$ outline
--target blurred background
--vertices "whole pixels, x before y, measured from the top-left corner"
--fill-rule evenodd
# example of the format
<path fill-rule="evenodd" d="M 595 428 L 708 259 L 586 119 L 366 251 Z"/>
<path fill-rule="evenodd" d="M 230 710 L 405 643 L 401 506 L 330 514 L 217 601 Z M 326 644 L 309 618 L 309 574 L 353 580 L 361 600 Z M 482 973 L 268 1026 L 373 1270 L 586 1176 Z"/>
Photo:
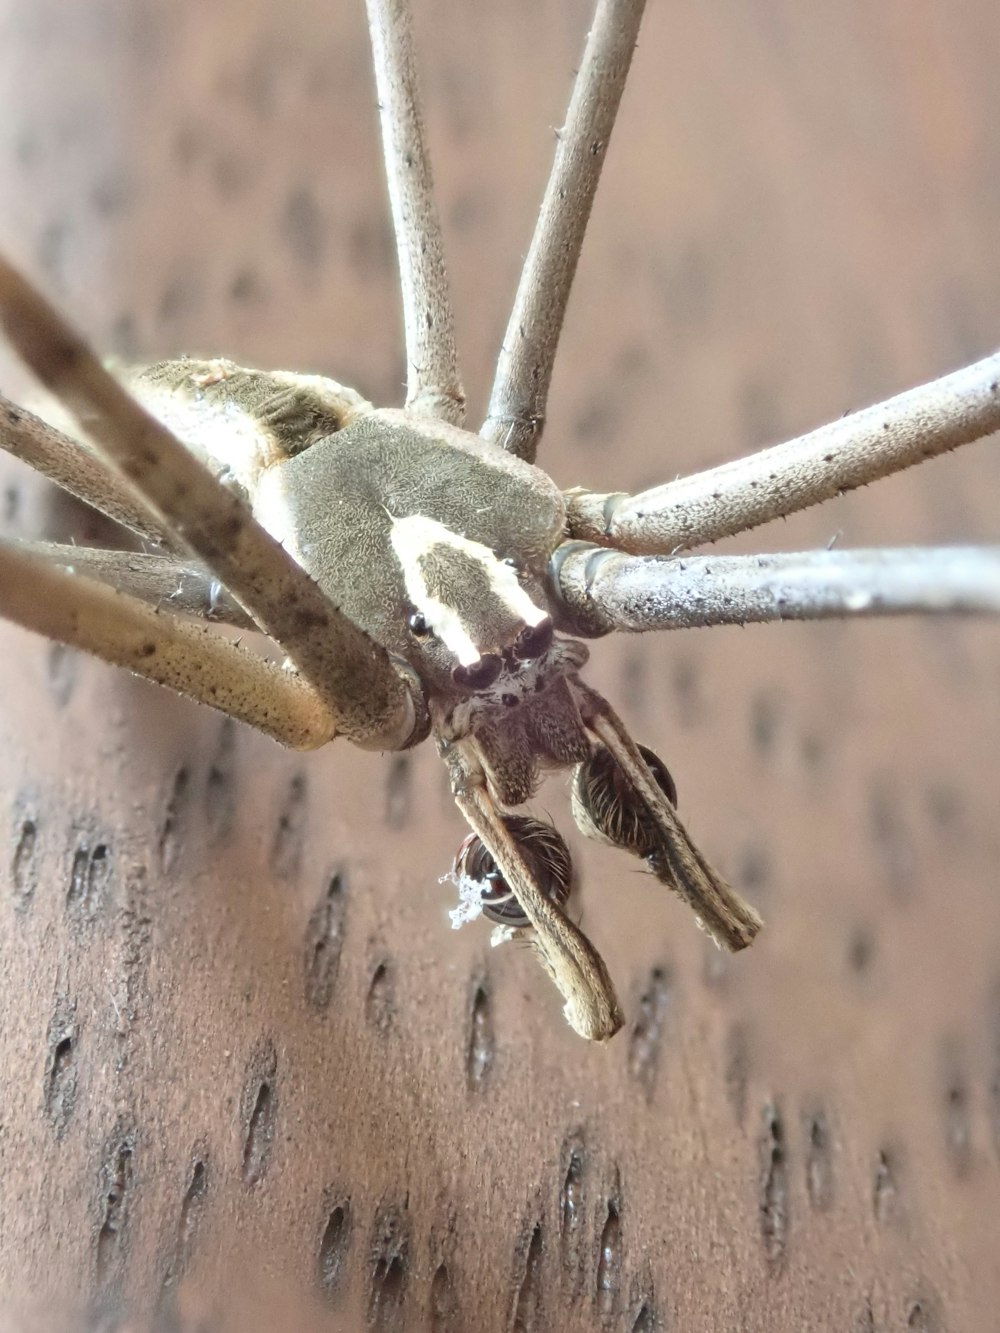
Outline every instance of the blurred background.
<path fill-rule="evenodd" d="M 1000 1152 L 1000 909 L 997 898 L 998 637 L 989 623 L 916 621 L 733 628 L 598 642 L 588 675 L 675 773 L 683 816 L 701 845 L 767 919 L 750 952 L 729 960 L 710 947 L 683 907 L 623 858 L 576 840 L 582 920 L 614 974 L 629 1023 L 606 1049 L 590 1049 L 564 1026 L 558 997 L 526 950 L 490 950 L 484 922 L 452 934 L 445 874 L 464 831 L 432 750 L 379 758 L 340 745 L 299 757 L 212 714 L 10 627 L 0 627 L 0 753 L 7 837 L 0 863 L 4 1104 L 0 1119 L 0 1288 L 9 1327 L 517 1330 L 984 1330 L 995 1326 Z M 995 76 L 1000 13 L 982 0 L 800 6 L 787 0 L 650 4 L 570 306 L 541 460 L 561 485 L 634 490 L 796 434 L 988 353 L 1000 339 L 1000 89 Z M 105 353 L 140 360 L 187 352 L 332 375 L 385 405 L 402 401 L 401 323 L 362 2 L 222 0 L 5 0 L 0 6 L 0 242 Z M 472 424 L 478 419 L 590 16 L 585 0 L 456 5 L 416 0 L 417 44 Z M 995 439 L 726 545 L 744 551 L 998 539 Z M 106 538 L 103 528 L 8 460 L 0 460 L 3 534 Z M 551 781 L 537 803 L 569 832 L 564 783 Z M 0 387 L 15 398 L 35 391 L 5 352 Z"/>

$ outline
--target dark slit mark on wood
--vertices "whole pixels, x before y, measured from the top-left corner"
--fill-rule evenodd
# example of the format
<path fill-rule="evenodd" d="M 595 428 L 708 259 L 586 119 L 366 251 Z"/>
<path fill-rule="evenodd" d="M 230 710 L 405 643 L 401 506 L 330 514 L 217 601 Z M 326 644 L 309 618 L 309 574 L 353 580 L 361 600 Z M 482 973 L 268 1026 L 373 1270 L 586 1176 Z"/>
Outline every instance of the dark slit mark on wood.
<path fill-rule="evenodd" d="M 263 1179 L 268 1167 L 275 1136 L 275 1126 L 278 1104 L 277 1081 L 277 1056 L 273 1043 L 267 1040 L 259 1045 L 248 1062 L 241 1098 L 241 1122 L 243 1130 L 243 1141 L 241 1171 L 244 1183 L 249 1187 L 255 1186 Z"/>
<path fill-rule="evenodd" d="M 345 1276 L 351 1236 L 351 1213 L 350 1202 L 346 1197 L 333 1202 L 333 1196 L 328 1192 L 324 1210 L 324 1224 L 317 1253 L 317 1282 L 327 1300 L 335 1301 L 340 1294 Z"/>
<path fill-rule="evenodd" d="M 468 1039 L 466 1053 L 466 1068 L 468 1088 L 472 1091 L 480 1091 L 488 1082 L 495 1058 L 495 1041 L 492 1010 L 488 982 L 484 979 L 474 985 L 468 1023 Z"/>
<path fill-rule="evenodd" d="M 541 1223 L 536 1223 L 532 1231 L 524 1254 L 522 1275 L 515 1294 L 511 1322 L 512 1333 L 543 1333 L 546 1327 L 544 1309 L 544 1286 L 542 1278 L 543 1236 Z"/>
<path fill-rule="evenodd" d="M 763 1122 L 759 1142 L 761 1173 L 759 1201 L 759 1219 L 765 1254 L 769 1263 L 776 1266 L 783 1261 L 788 1241 L 789 1223 L 789 1170 L 787 1140 L 785 1125 L 777 1103 L 768 1102 L 763 1109 Z"/>
<path fill-rule="evenodd" d="M 306 928 L 303 953 L 304 991 L 306 1001 L 314 1010 L 323 1011 L 327 1009 L 331 1001 L 338 974 L 345 933 L 347 905 L 346 880 L 343 872 L 337 871 L 328 879 L 325 891 L 310 915 Z"/>

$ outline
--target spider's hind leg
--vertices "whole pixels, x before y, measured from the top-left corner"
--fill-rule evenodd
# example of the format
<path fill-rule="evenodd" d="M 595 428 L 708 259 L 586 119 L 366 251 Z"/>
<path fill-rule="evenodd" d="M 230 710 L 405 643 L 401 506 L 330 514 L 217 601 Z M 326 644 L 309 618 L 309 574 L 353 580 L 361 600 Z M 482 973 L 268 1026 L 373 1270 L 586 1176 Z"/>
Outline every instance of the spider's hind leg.
<path fill-rule="evenodd" d="M 41 541 L 18 541 L 10 546 L 18 551 L 109 586 L 155 608 L 252 631 L 257 628 L 254 622 L 207 569 L 174 556 Z"/>
<path fill-rule="evenodd" d="M 30 466 L 64 490 L 126 528 L 157 545 L 170 546 L 169 534 L 156 516 L 87 445 L 66 435 L 35 414 L 0 395 L 0 447 Z"/>
<path fill-rule="evenodd" d="M 303 569 L 261 525 L 243 502 L 119 384 L 77 334 L 7 262 L 0 259 L 0 319 L 20 355 L 69 410 L 84 422 L 102 456 L 121 479 L 180 541 L 202 559 L 261 628 L 279 644 L 336 719 L 336 730 L 363 747 L 398 750 L 422 738 L 429 726 L 423 692 L 410 670 L 392 662 L 386 652 L 336 607 Z"/>
<path fill-rule="evenodd" d="M 486 419 L 479 434 L 520 457 L 533 462 L 544 427 L 548 393 L 567 304 L 602 167 L 634 50 L 646 0 L 598 0 L 564 125 L 558 134 L 555 157 L 501 348 Z"/>
<path fill-rule="evenodd" d="M 214 707 L 295 749 L 312 749 L 333 739 L 336 719 L 315 690 L 292 672 L 286 671 L 205 627 L 191 624 L 80 574 L 75 574 L 38 554 L 0 541 L 0 616 L 36 633 L 83 650 L 196 701 Z"/>
<path fill-rule="evenodd" d="M 462 426 L 465 414 L 465 396 L 459 374 L 451 302 L 417 85 L 408 0 L 366 0 L 379 105 L 385 165 L 399 263 L 407 361 L 407 408 Z"/>

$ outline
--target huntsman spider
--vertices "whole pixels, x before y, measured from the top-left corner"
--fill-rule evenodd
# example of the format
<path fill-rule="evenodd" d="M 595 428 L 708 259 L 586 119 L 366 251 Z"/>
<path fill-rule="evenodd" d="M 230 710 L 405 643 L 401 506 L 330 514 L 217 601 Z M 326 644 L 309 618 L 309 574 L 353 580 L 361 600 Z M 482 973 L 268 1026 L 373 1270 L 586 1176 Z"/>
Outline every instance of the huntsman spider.
<path fill-rule="evenodd" d="M 520 811 L 546 770 L 572 770 L 572 814 L 584 833 L 628 850 L 684 900 L 716 943 L 734 951 L 752 943 L 761 921 L 715 871 L 679 821 L 672 777 L 656 755 L 634 741 L 611 705 L 582 678 L 588 639 L 611 633 L 795 618 L 1000 610 L 1000 553 L 987 549 L 828 550 L 798 554 L 696 557 L 689 550 L 806 508 L 1000 428 L 999 355 L 788 442 L 634 495 L 562 488 L 536 465 L 558 340 L 575 268 L 638 32 L 643 0 L 599 0 L 499 358 L 489 406 L 478 433 L 468 430 L 405 0 L 367 0 L 386 165 L 401 278 L 407 364 L 406 405 L 379 409 L 352 390 L 322 376 L 244 369 L 227 360 L 175 360 L 113 374 L 15 268 L 0 260 L 0 320 L 14 348 L 75 419 L 81 438 L 73 439 L 9 401 L 0 401 L 0 445 L 158 549 L 130 552 L 11 541 L 0 544 L 0 614 L 33 631 L 85 650 L 249 724 L 288 746 L 311 750 L 341 735 L 367 750 L 403 750 L 432 736 L 470 831 L 453 868 L 467 914 L 486 913 L 502 934 L 530 941 L 562 995 L 567 1022 L 586 1039 L 608 1040 L 624 1020 L 602 957 L 565 910 L 573 874 L 566 843 L 550 824 Z M 286 658 L 283 665 L 211 628 L 210 620 L 265 634 Z"/>

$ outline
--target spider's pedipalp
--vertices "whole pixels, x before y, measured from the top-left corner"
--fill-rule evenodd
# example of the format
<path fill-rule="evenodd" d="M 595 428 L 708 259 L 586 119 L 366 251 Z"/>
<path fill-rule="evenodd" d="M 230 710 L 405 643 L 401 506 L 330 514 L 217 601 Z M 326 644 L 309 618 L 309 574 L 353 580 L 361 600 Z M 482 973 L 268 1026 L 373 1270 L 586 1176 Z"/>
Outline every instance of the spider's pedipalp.
<path fill-rule="evenodd" d="M 616 713 L 602 696 L 577 678 L 573 683 L 585 723 L 604 747 L 621 774 L 622 784 L 620 799 L 639 804 L 641 818 L 621 822 L 621 827 L 643 828 L 643 839 L 618 842 L 646 861 L 661 881 L 669 885 L 691 908 L 718 946 L 735 952 L 750 945 L 763 924 L 759 916 L 715 871 L 690 839 L 664 789 Z M 593 837 L 594 830 L 592 815 L 585 802 L 575 808 L 588 816 L 578 820 L 582 831 Z M 608 838 L 610 826 L 605 822 L 599 831 L 602 838 Z"/>
<path fill-rule="evenodd" d="M 469 825 L 481 841 L 530 923 L 530 940 L 563 997 L 565 1018 L 576 1033 L 590 1040 L 606 1041 L 622 1026 L 623 1016 L 605 963 L 592 944 L 538 884 L 528 860 L 487 791 L 483 775 L 474 771 L 458 746 L 439 746 L 448 766 L 454 798 Z"/>
<path fill-rule="evenodd" d="M 192 699 L 218 709 L 293 748 L 307 750 L 326 744 L 335 735 L 335 718 L 317 692 L 302 679 L 208 629 L 196 626 L 154 609 L 136 599 L 6 542 L 0 542 L 0 615 L 29 630 L 87 652 Z"/>
<path fill-rule="evenodd" d="M 0 320 L 19 354 L 70 411 L 86 422 L 88 432 L 109 465 L 155 514 L 207 565 L 266 633 L 277 641 L 337 719 L 337 730 L 362 746 L 381 749 L 402 748 L 427 731 L 422 696 L 410 673 L 397 672 L 385 651 L 334 606 L 308 574 L 254 518 L 250 511 L 165 427 L 149 414 L 110 374 L 84 342 L 31 285 L 4 260 L 0 259 Z"/>
<path fill-rule="evenodd" d="M 1000 547 L 950 547 L 820 551 L 747 556 L 637 556 L 582 543 L 567 543 L 566 555 L 553 562 L 565 629 L 592 637 L 616 631 L 637 632 L 765 622 L 919 614 L 1000 614 Z"/>
<path fill-rule="evenodd" d="M 408 0 L 367 0 L 367 5 L 388 188 L 399 263 L 407 359 L 407 409 L 460 425 L 465 419 L 465 397 L 458 369 L 452 308 L 417 85 Z"/>
<path fill-rule="evenodd" d="M 529 462 L 533 461 L 543 431 L 549 387 L 569 295 L 606 152 L 635 47 L 646 0 L 599 0 L 575 83 L 564 127 L 558 135 L 555 157 L 500 352 L 487 415 L 479 434 Z"/>
<path fill-rule="evenodd" d="M 838 420 L 801 437 L 632 496 L 576 490 L 567 493 L 567 528 L 569 537 L 638 554 L 670 554 L 724 538 L 812 506 L 1000 430 L 1000 352 L 964 368 Z"/>
<path fill-rule="evenodd" d="M 524 857 L 538 886 L 545 895 L 560 907 L 565 907 L 573 886 L 573 868 L 570 853 L 565 841 L 552 824 L 525 815 L 503 815 L 502 821 Z M 488 849 L 477 834 L 470 833 L 463 842 L 456 857 L 451 877 L 459 885 L 466 884 L 466 895 L 469 896 L 469 882 L 478 887 L 478 910 L 494 923 L 521 929 L 530 928 L 531 924 Z"/>

